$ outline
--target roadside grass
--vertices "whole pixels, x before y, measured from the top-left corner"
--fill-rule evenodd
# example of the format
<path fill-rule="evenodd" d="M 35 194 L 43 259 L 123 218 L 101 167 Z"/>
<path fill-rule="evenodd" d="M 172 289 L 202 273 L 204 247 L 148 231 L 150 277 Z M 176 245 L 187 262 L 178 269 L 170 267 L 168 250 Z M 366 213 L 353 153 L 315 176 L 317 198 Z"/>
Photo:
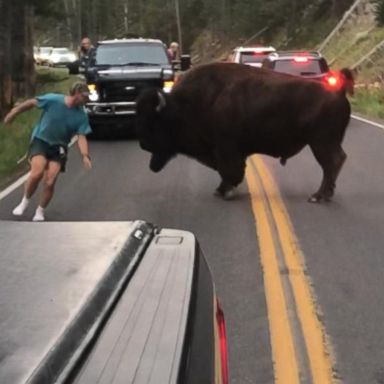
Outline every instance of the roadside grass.
<path fill-rule="evenodd" d="M 28 162 L 23 157 L 27 151 L 31 133 L 35 124 L 38 120 L 40 115 L 40 111 L 36 109 L 20 114 L 11 125 L 6 126 L 0 121 L 0 187 L 4 186 L 15 176 L 21 172 L 25 171 Z M 76 80 L 76 77 L 68 75 L 68 71 L 64 69 L 38 68 L 37 73 L 37 95 L 52 92 L 67 93 L 71 83 Z"/>
<path fill-rule="evenodd" d="M 361 114 L 366 116 L 380 119 L 384 119 L 384 89 L 380 88 L 360 88 L 356 90 L 354 97 L 350 99 L 353 111 Z"/>

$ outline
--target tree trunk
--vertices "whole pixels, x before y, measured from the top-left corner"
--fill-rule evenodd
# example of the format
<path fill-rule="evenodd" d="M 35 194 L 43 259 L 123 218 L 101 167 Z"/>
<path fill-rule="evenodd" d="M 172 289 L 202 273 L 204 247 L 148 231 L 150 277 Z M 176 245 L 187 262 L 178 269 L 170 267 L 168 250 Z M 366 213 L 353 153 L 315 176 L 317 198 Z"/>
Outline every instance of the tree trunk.
<path fill-rule="evenodd" d="M 2 117 L 8 111 L 12 104 L 13 95 L 12 94 L 11 66 L 10 55 L 11 48 L 10 37 L 11 15 L 11 4 L 6 0 L 0 0 L 0 13 L 2 16 L 2 21 L 0 24 L 0 116 Z"/>
<path fill-rule="evenodd" d="M 65 15 L 65 22 L 66 28 L 70 43 L 72 49 L 77 46 L 76 40 L 75 40 L 72 28 L 70 12 L 70 5 L 68 0 L 63 0 L 64 9 Z"/>
<path fill-rule="evenodd" d="M 11 51 L 10 55 L 11 59 L 11 70 L 10 70 L 13 86 L 13 94 L 15 98 L 24 97 L 33 95 L 35 88 L 35 71 L 33 59 L 33 20 L 34 22 L 33 7 L 30 5 L 24 5 L 24 2 L 19 0 L 17 1 L 13 1 L 11 18 L 12 22 L 10 29 L 11 33 Z"/>
<path fill-rule="evenodd" d="M 25 29 L 24 28 L 25 24 L 24 7 L 21 1 L 13 1 L 12 17 L 11 38 L 11 51 L 12 71 L 11 73 L 14 93 L 17 98 L 23 95 L 23 83 L 25 79 L 24 66 L 25 33 Z"/>
<path fill-rule="evenodd" d="M 24 96 L 30 97 L 34 95 L 35 91 L 36 79 L 36 75 L 33 54 L 34 31 L 33 27 L 34 23 L 34 8 L 30 5 L 24 6 L 25 24 L 25 34 L 24 38 L 25 44 L 25 48 L 23 52 L 24 58 L 23 57 L 24 62 L 25 74 L 26 74 L 24 86 Z"/>

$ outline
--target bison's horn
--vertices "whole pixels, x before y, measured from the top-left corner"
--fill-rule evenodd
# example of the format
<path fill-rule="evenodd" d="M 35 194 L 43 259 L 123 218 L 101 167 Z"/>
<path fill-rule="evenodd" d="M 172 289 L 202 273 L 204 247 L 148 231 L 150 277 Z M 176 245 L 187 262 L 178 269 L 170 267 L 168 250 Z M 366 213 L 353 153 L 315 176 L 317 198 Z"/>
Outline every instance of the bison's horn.
<path fill-rule="evenodd" d="M 158 94 L 159 99 L 159 103 L 156 108 L 156 111 L 159 112 L 164 108 L 166 107 L 166 101 L 164 96 L 161 92 L 157 92 Z"/>

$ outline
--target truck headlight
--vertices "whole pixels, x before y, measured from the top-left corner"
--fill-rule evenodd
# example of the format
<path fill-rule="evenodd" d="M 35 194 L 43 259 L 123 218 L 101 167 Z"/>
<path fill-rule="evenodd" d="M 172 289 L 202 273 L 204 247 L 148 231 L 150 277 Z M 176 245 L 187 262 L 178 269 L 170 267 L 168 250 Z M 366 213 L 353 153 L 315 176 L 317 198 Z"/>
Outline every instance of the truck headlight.
<path fill-rule="evenodd" d="M 95 102 L 99 100 L 99 95 L 97 91 L 96 86 L 95 84 L 89 84 L 88 87 L 90 93 L 89 96 L 89 100 Z"/>
<path fill-rule="evenodd" d="M 174 81 L 164 81 L 163 87 L 163 91 L 166 93 L 172 92 L 171 91 L 174 84 Z"/>
<path fill-rule="evenodd" d="M 99 93 L 98 95 L 97 91 L 93 91 L 95 92 L 91 92 L 89 95 L 89 100 L 95 102 L 99 100 Z"/>

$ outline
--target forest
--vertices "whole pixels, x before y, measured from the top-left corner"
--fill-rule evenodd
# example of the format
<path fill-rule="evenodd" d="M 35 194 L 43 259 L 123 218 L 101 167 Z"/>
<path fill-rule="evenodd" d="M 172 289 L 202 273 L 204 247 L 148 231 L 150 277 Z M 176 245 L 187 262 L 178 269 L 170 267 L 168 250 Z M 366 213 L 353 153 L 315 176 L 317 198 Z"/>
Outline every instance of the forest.
<path fill-rule="evenodd" d="M 205 33 L 215 36 L 217 41 L 245 41 L 259 31 L 263 32 L 260 41 L 265 41 L 278 35 L 283 45 L 293 41 L 300 36 L 308 36 L 316 32 L 310 29 L 318 19 L 331 20 L 330 29 L 339 19 L 355 0 L 169 0 L 0 0 L 0 115 L 3 115 L 18 98 L 29 96 L 34 93 L 36 76 L 33 55 L 33 46 L 66 46 L 76 50 L 82 36 L 88 36 L 94 41 L 109 38 L 134 37 L 138 36 L 143 37 L 159 38 L 166 43 L 176 40 L 182 43 L 183 51 L 189 51 L 195 42 Z"/>

